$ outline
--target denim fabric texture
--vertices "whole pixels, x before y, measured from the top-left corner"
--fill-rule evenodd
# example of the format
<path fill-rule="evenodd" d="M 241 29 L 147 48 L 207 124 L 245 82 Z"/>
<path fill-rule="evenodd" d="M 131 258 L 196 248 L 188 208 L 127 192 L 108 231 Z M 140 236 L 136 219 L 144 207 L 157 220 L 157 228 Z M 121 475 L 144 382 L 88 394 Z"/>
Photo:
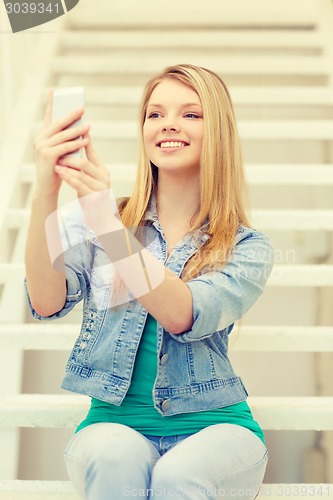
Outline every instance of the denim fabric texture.
<path fill-rule="evenodd" d="M 256 230 L 240 226 L 236 235 L 236 247 L 230 261 L 219 270 L 202 274 L 186 283 L 191 292 L 193 300 L 193 324 L 190 330 L 177 335 L 169 332 L 158 323 L 158 371 L 153 391 L 154 406 L 164 416 L 219 408 L 244 401 L 248 395 L 241 378 L 235 374 L 228 357 L 228 337 L 234 325 L 253 305 L 262 293 L 273 266 L 274 254 L 269 238 Z M 114 267 L 96 237 L 83 223 L 82 216 L 69 211 L 64 220 L 64 225 L 62 229 L 67 287 L 67 300 L 62 310 L 49 317 L 41 317 L 33 309 L 28 296 L 28 304 L 33 317 L 40 320 L 51 320 L 64 317 L 83 299 L 83 320 L 80 334 L 70 354 L 62 387 L 69 391 L 80 393 L 120 406 L 130 385 L 136 354 L 147 316 L 147 312 L 136 299 L 128 301 L 113 308 L 109 307 L 112 290 L 110 284 L 114 271 Z M 166 263 L 167 243 L 157 216 L 155 195 L 153 193 L 145 219 L 149 230 L 147 249 L 179 277 L 187 261 L 210 236 L 202 230 L 198 230 L 195 238 L 189 232 L 175 247 Z"/>
<path fill-rule="evenodd" d="M 268 451 L 262 441 L 251 431 L 241 426 L 230 424 L 219 424 L 210 426 L 196 433 L 163 437 L 144 435 L 125 425 L 112 423 L 99 423 L 87 427 L 78 432 L 69 443 L 64 454 L 65 462 L 70 479 L 81 498 L 88 500 L 119 500 L 125 498 L 182 498 L 193 500 L 225 498 L 237 500 L 242 499 L 253 500 L 259 492 L 264 476 L 268 459 Z"/>

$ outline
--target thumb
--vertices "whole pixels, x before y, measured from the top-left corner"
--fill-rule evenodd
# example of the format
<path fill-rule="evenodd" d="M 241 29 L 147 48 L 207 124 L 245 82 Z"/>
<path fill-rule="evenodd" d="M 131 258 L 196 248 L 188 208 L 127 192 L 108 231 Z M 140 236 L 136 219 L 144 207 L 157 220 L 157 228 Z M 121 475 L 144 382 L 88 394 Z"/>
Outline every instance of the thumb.
<path fill-rule="evenodd" d="M 89 161 L 95 165 L 98 166 L 102 166 L 103 164 L 102 160 L 100 158 L 97 154 L 95 149 L 92 144 L 91 137 L 89 133 L 83 134 L 82 138 L 88 138 L 89 140 L 88 144 L 85 147 L 86 155 Z"/>
<path fill-rule="evenodd" d="M 47 100 L 44 117 L 44 126 L 49 126 L 51 123 L 52 114 L 52 110 L 53 90 L 49 89 L 48 92 Z"/>

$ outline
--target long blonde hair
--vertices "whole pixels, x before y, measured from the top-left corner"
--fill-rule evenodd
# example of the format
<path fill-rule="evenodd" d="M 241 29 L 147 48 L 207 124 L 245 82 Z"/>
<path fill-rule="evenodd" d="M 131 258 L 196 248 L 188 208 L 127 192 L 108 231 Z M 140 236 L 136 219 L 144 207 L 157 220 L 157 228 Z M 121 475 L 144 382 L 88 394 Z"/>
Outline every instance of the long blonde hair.
<path fill-rule="evenodd" d="M 198 94 L 203 109 L 204 123 L 203 141 L 200 164 L 200 204 L 195 223 L 192 227 L 191 234 L 201 227 L 210 237 L 187 262 L 180 277 L 186 282 L 205 272 L 219 268 L 227 262 L 228 255 L 233 249 L 233 242 L 239 223 L 250 228 L 249 215 L 249 196 L 244 172 L 241 146 L 233 106 L 229 92 L 223 80 L 215 73 L 205 68 L 187 64 L 182 64 L 168 67 L 161 73 L 151 78 L 145 87 L 140 106 L 139 127 L 140 149 L 137 173 L 132 194 L 129 198 L 118 199 L 118 208 L 124 226 L 137 228 L 142 225 L 151 194 L 156 191 L 158 183 L 158 168 L 150 162 L 145 151 L 143 136 L 143 127 L 146 117 L 147 104 L 154 89 L 163 79 L 173 79 L 189 87 Z M 120 281 L 119 276 L 115 283 L 117 289 Z M 123 282 L 120 288 L 125 289 Z"/>

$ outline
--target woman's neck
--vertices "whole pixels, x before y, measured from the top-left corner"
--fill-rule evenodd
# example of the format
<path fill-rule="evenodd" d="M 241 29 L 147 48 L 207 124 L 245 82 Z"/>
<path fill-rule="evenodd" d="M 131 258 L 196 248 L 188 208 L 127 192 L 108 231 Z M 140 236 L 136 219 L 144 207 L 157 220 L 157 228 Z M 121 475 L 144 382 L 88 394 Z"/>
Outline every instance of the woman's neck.
<path fill-rule="evenodd" d="M 156 201 L 157 211 L 159 218 L 177 224 L 184 224 L 193 225 L 194 220 L 190 221 L 197 212 L 198 212 L 200 200 L 200 192 L 198 179 L 184 178 L 183 180 L 175 177 L 166 179 L 163 175 L 161 179 L 159 176 L 158 183 Z"/>

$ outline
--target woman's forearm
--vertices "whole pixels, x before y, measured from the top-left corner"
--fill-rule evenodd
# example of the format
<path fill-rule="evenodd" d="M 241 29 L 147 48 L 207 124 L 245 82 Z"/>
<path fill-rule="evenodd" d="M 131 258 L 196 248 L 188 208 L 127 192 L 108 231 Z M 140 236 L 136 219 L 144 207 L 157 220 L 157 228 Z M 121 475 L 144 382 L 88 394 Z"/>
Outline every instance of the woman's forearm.
<path fill-rule="evenodd" d="M 26 274 L 27 286 L 31 303 L 33 307 L 40 316 L 48 316 L 60 310 L 64 305 L 66 298 L 66 283 L 64 271 L 57 270 L 52 266 L 47 243 L 45 229 L 45 221 L 49 215 L 57 209 L 57 194 L 51 193 L 48 195 L 44 192 L 36 190 L 34 194 L 31 210 L 31 217 L 29 225 L 26 244 L 25 257 Z M 59 227 L 55 227 L 54 239 L 60 243 Z"/>
<path fill-rule="evenodd" d="M 119 221 L 114 218 L 114 229 L 98 237 L 110 259 L 121 277 L 134 296 L 163 327 L 170 332 L 176 334 L 189 330 L 193 323 L 192 298 L 191 292 L 184 282 L 151 254 L 129 231 L 125 230 Z M 109 226 L 113 225 L 111 221 L 113 216 L 107 218 Z"/>
<path fill-rule="evenodd" d="M 149 312 L 165 329 L 171 333 L 177 334 L 190 330 L 193 323 L 192 296 L 190 290 L 185 283 L 164 265 L 160 262 L 145 248 L 141 254 L 145 263 L 143 273 L 142 268 L 142 263 L 137 259 L 130 264 L 124 262 L 115 264 L 116 268 L 129 288 L 133 289 L 138 283 L 143 285 L 146 280 L 148 281 L 147 293 L 140 296 L 138 300 Z"/>

